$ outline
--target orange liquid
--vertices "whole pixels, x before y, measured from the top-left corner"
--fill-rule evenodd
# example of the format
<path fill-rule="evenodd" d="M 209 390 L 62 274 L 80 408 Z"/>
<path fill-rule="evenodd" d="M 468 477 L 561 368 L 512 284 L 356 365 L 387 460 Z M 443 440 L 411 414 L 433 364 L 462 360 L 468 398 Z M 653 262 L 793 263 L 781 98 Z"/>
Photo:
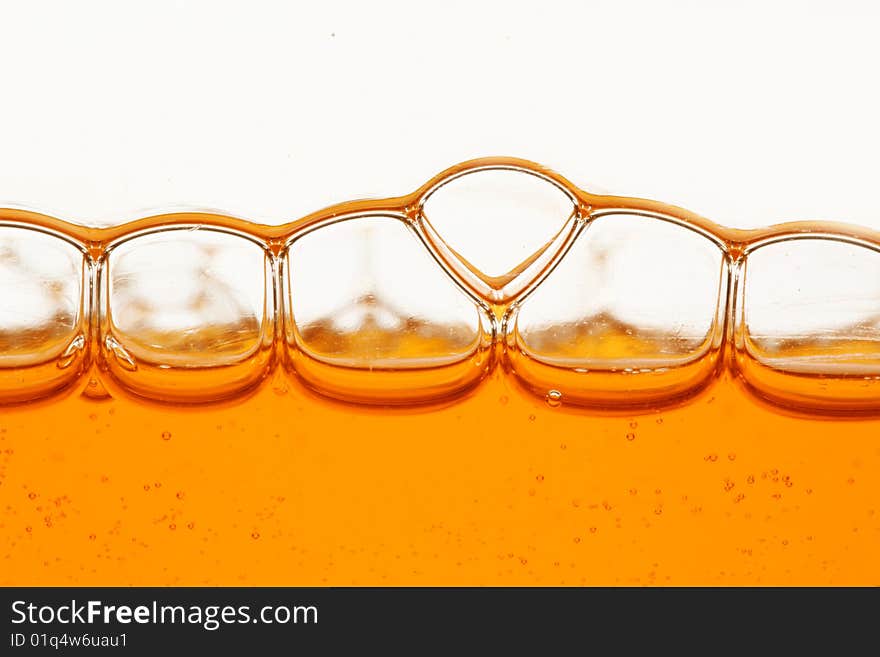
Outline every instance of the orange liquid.
<path fill-rule="evenodd" d="M 608 371 L 602 384 L 619 393 L 589 406 L 541 395 L 545 368 L 534 374 L 516 341 L 496 339 L 495 347 L 481 346 L 473 358 L 483 374 L 461 373 L 472 361 L 407 373 L 371 371 L 375 387 L 388 393 L 384 405 L 346 404 L 314 392 L 307 370 L 343 398 L 362 383 L 363 371 L 309 365 L 284 331 L 254 356 L 266 367 L 247 389 L 231 389 L 225 400 L 190 404 L 146 400 L 125 387 L 124 362 L 96 338 L 97 319 L 88 342 L 57 368 L 73 373 L 54 381 L 46 399 L 0 406 L 0 585 L 773 585 L 880 585 L 880 418 L 867 412 L 876 382 L 826 379 L 853 404 L 841 406 L 826 397 L 816 409 L 814 380 L 761 365 L 728 326 L 726 341 L 670 375 L 665 397 L 643 397 L 630 409 L 620 406 L 629 378 Z M 389 357 L 435 352 L 439 334 L 409 335 L 408 340 L 364 332 L 358 335 L 314 334 L 310 340 L 331 350 L 355 352 L 364 345 Z M 598 339 L 611 357 L 653 352 L 657 346 L 610 322 L 602 336 L 572 336 L 572 351 L 582 350 L 584 340 Z M 791 395 L 779 406 L 762 401 L 742 374 L 760 368 Z M 428 405 L 396 403 L 392 396 L 433 379 L 435 396 Z M 78 230 L 98 259 L 104 243 L 131 228 Z M 143 390 L 160 390 L 172 372 L 140 363 Z M 262 232 L 278 254 L 287 228 L 249 227 Z M 186 373 L 190 389 L 215 384 L 211 371 Z M 55 230 L 77 232 L 60 221 L 15 215 Z M 726 235 L 735 253 L 744 234 L 730 230 Z M 214 216 L 213 221 L 243 230 L 248 224 Z M 15 352 L 15 339 L 0 335 L 6 354 Z M 34 343 L 55 344 L 49 334 L 30 336 Z M 387 201 L 389 207 L 407 207 L 411 197 Z M 29 373 L 7 368 L 3 382 Z M 169 221 L 167 217 L 142 220 L 140 228 Z"/>
<path fill-rule="evenodd" d="M 379 410 L 325 401 L 283 377 L 269 383 L 248 399 L 222 406 L 188 408 L 161 406 L 120 397 L 97 402 L 74 392 L 64 399 L 3 410 L 0 419 L 1 582 L 5 585 L 271 585 L 780 584 L 880 584 L 877 550 L 880 539 L 880 423 L 876 420 L 824 420 L 787 416 L 755 402 L 725 378 L 686 405 L 658 412 L 608 416 L 550 406 L 497 373 L 469 396 L 445 407 L 417 410 Z"/>

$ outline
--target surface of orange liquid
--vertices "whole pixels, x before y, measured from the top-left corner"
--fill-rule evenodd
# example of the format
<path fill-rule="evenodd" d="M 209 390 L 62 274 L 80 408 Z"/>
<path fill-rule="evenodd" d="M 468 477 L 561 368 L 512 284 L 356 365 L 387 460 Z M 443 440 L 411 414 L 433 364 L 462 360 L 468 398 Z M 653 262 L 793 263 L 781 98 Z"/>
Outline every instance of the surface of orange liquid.
<path fill-rule="evenodd" d="M 93 318 L 88 339 L 75 354 L 41 366 L 72 372 L 38 395 L 0 406 L 0 585 L 880 585 L 880 423 L 873 399 L 876 380 L 818 377 L 828 394 L 816 398 L 815 380 L 762 363 L 726 323 L 718 330 L 727 337 L 667 376 L 663 394 L 627 400 L 638 387 L 628 372 L 595 372 L 608 395 L 594 393 L 592 405 L 549 388 L 555 379 L 575 388 L 578 374 L 533 366 L 521 344 L 497 335 L 458 363 L 401 372 L 335 367 L 303 355 L 280 318 L 272 340 L 255 353 L 261 365 L 214 400 L 148 399 L 174 372 L 140 362 L 138 390 L 126 387 L 125 361 L 109 342 L 98 343 L 98 320 Z M 322 350 L 357 357 L 359 348 L 391 358 L 435 351 L 444 338 L 461 345 L 455 334 L 414 325 L 403 337 L 371 329 L 347 336 L 320 324 L 305 337 Z M 568 340 L 572 354 L 586 350 L 623 360 L 657 352 L 658 337 L 637 335 L 611 318 L 602 318 Z M 127 231 L 201 219 L 189 216 L 144 219 L 133 227 L 75 230 L 97 262 L 107 241 Z M 233 230 L 260 230 L 273 254 L 281 254 L 288 227 L 258 227 L 234 219 L 212 217 Z M 379 207 L 404 212 L 416 196 L 374 203 L 358 202 L 302 221 L 317 224 L 338 212 Z M 58 352 L 50 334 L 0 337 L 5 354 L 41 343 Z M 719 230 L 734 256 L 767 233 Z M 58 232 L 75 231 L 61 221 L 8 212 L 6 219 L 35 223 Z M 215 389 L 212 371 L 186 371 L 188 389 Z M 508 301 L 500 292 L 484 306 L 502 324 Z M 407 403 L 407 387 L 431 388 L 427 403 Z M 27 380 L 28 372 L 9 366 L 2 381 Z M 381 403 L 371 403 L 364 380 L 386 393 Z M 795 342 L 776 351 L 797 355 L 813 346 Z M 754 386 L 769 376 L 776 396 Z M 874 239 L 852 228 L 854 238 Z"/>

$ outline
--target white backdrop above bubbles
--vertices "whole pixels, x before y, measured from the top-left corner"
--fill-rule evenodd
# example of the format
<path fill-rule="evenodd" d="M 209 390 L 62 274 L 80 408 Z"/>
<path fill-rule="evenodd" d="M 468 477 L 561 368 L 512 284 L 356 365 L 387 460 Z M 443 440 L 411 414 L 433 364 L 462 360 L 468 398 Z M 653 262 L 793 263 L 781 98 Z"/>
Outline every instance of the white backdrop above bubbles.
<path fill-rule="evenodd" d="M 462 159 L 495 154 L 524 156 L 555 168 L 581 185 L 676 203 L 724 223 L 746 227 L 793 219 L 826 218 L 880 226 L 880 197 L 876 193 L 880 144 L 880 92 L 875 82 L 880 46 L 875 34 L 880 8 L 869 3 L 747 2 L 720 8 L 697 2 L 449 2 L 429 10 L 402 1 L 305 3 L 216 1 L 120 3 L 111 0 L 10 2 L 0 1 L 0 89 L 0 200 L 45 210 L 77 221 L 106 223 L 181 204 L 214 207 L 257 220 L 279 222 L 350 197 L 395 195 L 412 189 L 439 170 Z"/>

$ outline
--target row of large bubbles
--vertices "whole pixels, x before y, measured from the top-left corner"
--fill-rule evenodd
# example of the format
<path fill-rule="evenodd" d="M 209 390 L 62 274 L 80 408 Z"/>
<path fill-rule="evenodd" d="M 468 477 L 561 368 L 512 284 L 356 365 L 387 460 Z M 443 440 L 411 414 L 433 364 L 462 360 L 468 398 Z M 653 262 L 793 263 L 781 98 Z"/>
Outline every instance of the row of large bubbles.
<path fill-rule="evenodd" d="M 257 383 L 279 361 L 312 389 L 343 400 L 370 403 L 416 403 L 447 398 L 475 386 L 499 362 L 533 393 L 552 396 L 556 404 L 607 407 L 662 404 L 692 395 L 728 367 L 765 398 L 828 410 L 880 409 L 880 259 L 876 245 L 838 236 L 806 233 L 756 245 L 743 258 L 733 259 L 721 239 L 673 216 L 611 208 L 583 216 L 565 190 L 540 178 L 504 170 L 457 178 L 430 194 L 416 220 L 388 213 L 342 216 L 294 235 L 280 253 L 271 251 L 263 240 L 209 224 L 161 227 L 114 242 L 96 263 L 75 240 L 23 225 L 0 225 L 0 395 L 8 401 L 22 401 L 66 387 L 95 362 L 121 387 L 147 397 L 172 401 L 204 401 L 232 396 Z"/>

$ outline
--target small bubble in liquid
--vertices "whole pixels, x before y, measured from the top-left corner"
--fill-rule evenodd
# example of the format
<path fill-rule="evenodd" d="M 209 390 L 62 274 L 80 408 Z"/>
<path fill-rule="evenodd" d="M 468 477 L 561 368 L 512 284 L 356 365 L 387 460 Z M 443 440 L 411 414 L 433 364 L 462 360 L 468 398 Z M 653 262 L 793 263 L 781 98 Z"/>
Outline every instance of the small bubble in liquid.
<path fill-rule="evenodd" d="M 735 461 L 736 457 L 736 454 L 731 452 L 731 453 L 728 454 L 728 459 L 731 461 Z"/>
<path fill-rule="evenodd" d="M 539 482 L 543 482 L 544 480 L 544 475 L 539 474 L 539 475 L 536 476 L 536 480 Z"/>
<path fill-rule="evenodd" d="M 28 498 L 32 500 L 36 499 L 37 495 L 35 492 L 31 492 L 29 493 L 28 494 Z"/>
<path fill-rule="evenodd" d="M 170 440 L 172 436 L 170 432 L 168 431 L 163 431 L 161 435 L 162 439 L 166 441 Z"/>
<path fill-rule="evenodd" d="M 93 533 L 94 534 L 90 534 L 88 538 L 90 539 L 88 540 L 94 540 L 96 539 L 96 535 Z"/>
<path fill-rule="evenodd" d="M 532 414 L 531 413 L 528 417 L 529 420 L 531 421 L 535 421 L 536 419 L 536 415 Z"/>
<path fill-rule="evenodd" d="M 182 500 L 184 499 L 185 495 L 184 491 L 178 491 L 176 494 L 177 499 Z"/>
<path fill-rule="evenodd" d="M 559 407 L 561 405 L 563 396 L 561 392 L 557 390 L 549 390 L 546 396 L 546 401 L 549 406 L 553 408 Z"/>
<path fill-rule="evenodd" d="M 663 418 L 661 417 L 656 419 L 656 424 L 660 425 L 663 424 Z"/>
<path fill-rule="evenodd" d="M 170 524 L 169 525 L 169 529 L 173 531 L 174 530 L 176 530 L 176 524 L 172 523 Z"/>
<path fill-rule="evenodd" d="M 255 540 L 259 539 L 260 537 L 260 536 L 259 532 L 255 531 L 251 533 L 251 538 Z"/>
<path fill-rule="evenodd" d="M 626 434 L 626 439 L 627 441 L 631 441 L 635 440 L 636 436 L 635 433 L 631 432 L 630 432 Z"/>
<path fill-rule="evenodd" d="M 88 399 L 97 400 L 108 399 L 110 396 L 99 380 L 95 378 L 91 378 L 82 392 L 82 396 Z"/>
<path fill-rule="evenodd" d="M 195 524 L 194 522 L 190 522 L 186 524 L 187 528 L 191 530 L 194 529 Z"/>
<path fill-rule="evenodd" d="M 704 461 L 705 460 L 709 462 L 716 462 L 718 457 L 717 454 L 712 453 L 714 454 L 709 454 L 704 457 Z"/>
<path fill-rule="evenodd" d="M 635 420 L 633 420 L 629 422 L 629 426 L 631 429 L 635 429 L 638 428 L 638 422 Z"/>

